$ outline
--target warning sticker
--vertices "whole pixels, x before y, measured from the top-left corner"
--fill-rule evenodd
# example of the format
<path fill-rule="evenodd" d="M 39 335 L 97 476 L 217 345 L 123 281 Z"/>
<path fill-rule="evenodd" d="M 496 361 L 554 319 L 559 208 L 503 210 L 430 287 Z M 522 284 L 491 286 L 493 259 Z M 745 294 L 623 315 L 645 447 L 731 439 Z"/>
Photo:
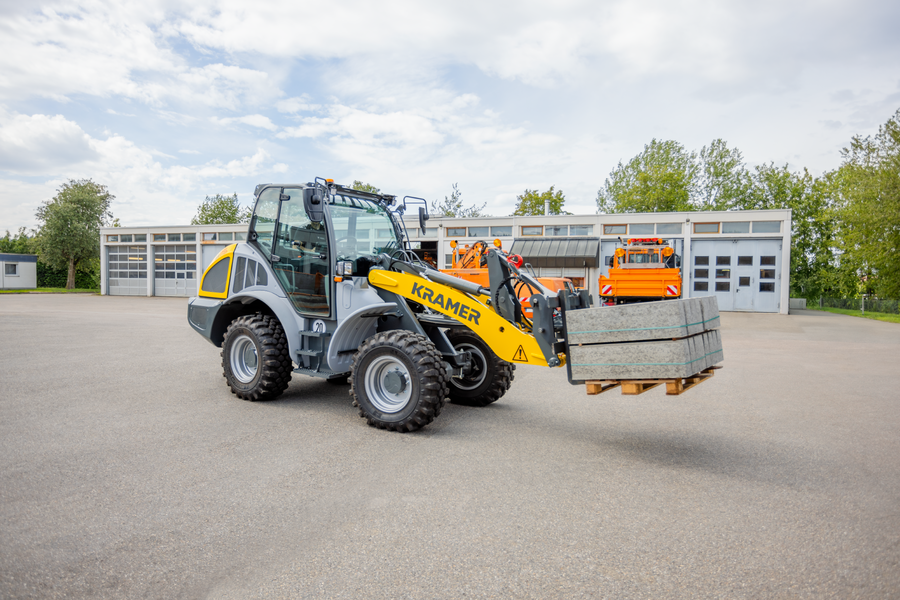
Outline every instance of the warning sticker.
<path fill-rule="evenodd" d="M 513 361 L 528 362 L 528 360 L 522 345 L 520 345 L 517 350 L 513 358 Z"/>

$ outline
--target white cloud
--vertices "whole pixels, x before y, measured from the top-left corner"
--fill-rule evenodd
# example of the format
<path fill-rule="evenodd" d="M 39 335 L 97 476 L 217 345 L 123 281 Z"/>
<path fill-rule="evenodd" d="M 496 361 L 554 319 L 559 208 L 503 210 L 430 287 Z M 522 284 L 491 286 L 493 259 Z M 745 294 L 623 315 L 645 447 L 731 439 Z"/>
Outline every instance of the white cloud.
<path fill-rule="evenodd" d="M 258 114 L 253 114 L 240 117 L 222 118 L 210 117 L 210 121 L 215 124 L 227 126 L 236 123 L 241 123 L 247 125 L 272 131 L 277 131 L 278 128 L 268 117 Z"/>
<path fill-rule="evenodd" d="M 70 167 L 98 157 L 96 149 L 92 146 L 90 137 L 76 124 L 62 116 L 7 114 L 0 113 L 0 169 L 12 173 L 28 175 L 45 173 L 49 170 Z"/>
<path fill-rule="evenodd" d="M 275 106 L 278 111 L 284 113 L 294 113 L 318 110 L 320 105 L 311 103 L 308 95 L 305 94 L 300 96 L 286 99 L 278 101 Z"/>

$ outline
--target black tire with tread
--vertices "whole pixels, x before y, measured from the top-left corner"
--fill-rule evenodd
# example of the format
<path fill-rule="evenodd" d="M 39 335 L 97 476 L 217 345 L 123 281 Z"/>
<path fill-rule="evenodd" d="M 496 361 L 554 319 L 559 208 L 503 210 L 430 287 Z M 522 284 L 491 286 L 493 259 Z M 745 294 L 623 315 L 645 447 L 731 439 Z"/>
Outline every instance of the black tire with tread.
<path fill-rule="evenodd" d="M 480 337 L 472 331 L 467 329 L 454 329 L 447 332 L 447 336 L 454 348 L 466 344 L 478 347 L 487 359 L 487 374 L 481 385 L 471 390 L 466 390 L 454 384 L 455 379 L 451 379 L 449 386 L 449 399 L 452 403 L 469 406 L 484 407 L 500 399 L 510 387 L 515 377 L 514 373 L 516 365 L 500 359 Z"/>
<path fill-rule="evenodd" d="M 353 405 L 359 409 L 359 416 L 365 419 L 370 426 L 397 432 L 411 432 L 426 426 L 439 416 L 446 402 L 448 390 L 449 372 L 445 363 L 431 340 L 425 336 L 404 330 L 394 330 L 376 334 L 365 341 L 354 356 L 350 377 L 350 395 Z M 365 369 L 374 358 L 388 354 L 404 363 L 413 378 L 411 383 L 414 387 L 409 402 L 400 412 L 392 414 L 381 413 L 367 398 L 365 383 Z"/>
<path fill-rule="evenodd" d="M 273 400 L 286 390 L 290 382 L 293 370 L 288 343 L 283 329 L 276 317 L 260 314 L 241 316 L 235 320 L 227 327 L 221 352 L 224 377 L 233 394 L 244 400 L 253 401 Z M 242 333 L 251 338 L 256 346 L 258 361 L 257 373 L 253 380 L 245 385 L 233 376 L 229 359 L 232 342 Z"/>

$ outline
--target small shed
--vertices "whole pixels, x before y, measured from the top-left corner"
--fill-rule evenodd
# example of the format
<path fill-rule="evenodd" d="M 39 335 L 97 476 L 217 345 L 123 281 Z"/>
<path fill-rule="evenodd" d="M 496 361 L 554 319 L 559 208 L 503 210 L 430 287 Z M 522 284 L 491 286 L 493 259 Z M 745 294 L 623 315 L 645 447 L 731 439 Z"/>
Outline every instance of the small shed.
<path fill-rule="evenodd" d="M 37 256 L 35 255 L 0 253 L 0 289 L 10 290 L 11 289 L 33 289 L 37 287 L 37 276 L 36 272 Z"/>

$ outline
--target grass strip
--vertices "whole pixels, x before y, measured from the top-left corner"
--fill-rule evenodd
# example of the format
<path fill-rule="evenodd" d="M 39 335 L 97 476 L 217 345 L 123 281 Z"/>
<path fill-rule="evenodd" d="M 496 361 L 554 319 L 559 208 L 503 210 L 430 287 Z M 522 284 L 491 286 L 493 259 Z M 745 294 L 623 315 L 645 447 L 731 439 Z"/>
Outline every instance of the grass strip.
<path fill-rule="evenodd" d="M 807 306 L 807 309 L 827 312 L 876 320 L 895 323 L 900 323 L 900 314 L 881 313 L 868 311 L 864 313 L 859 310 L 845 309 L 826 307 Z"/>
<path fill-rule="evenodd" d="M 34 289 L 0 290 L 0 294 L 21 294 L 44 293 L 76 293 L 83 294 L 87 293 L 100 294 L 100 289 L 80 289 L 79 288 L 68 290 L 64 288 L 36 288 Z"/>

